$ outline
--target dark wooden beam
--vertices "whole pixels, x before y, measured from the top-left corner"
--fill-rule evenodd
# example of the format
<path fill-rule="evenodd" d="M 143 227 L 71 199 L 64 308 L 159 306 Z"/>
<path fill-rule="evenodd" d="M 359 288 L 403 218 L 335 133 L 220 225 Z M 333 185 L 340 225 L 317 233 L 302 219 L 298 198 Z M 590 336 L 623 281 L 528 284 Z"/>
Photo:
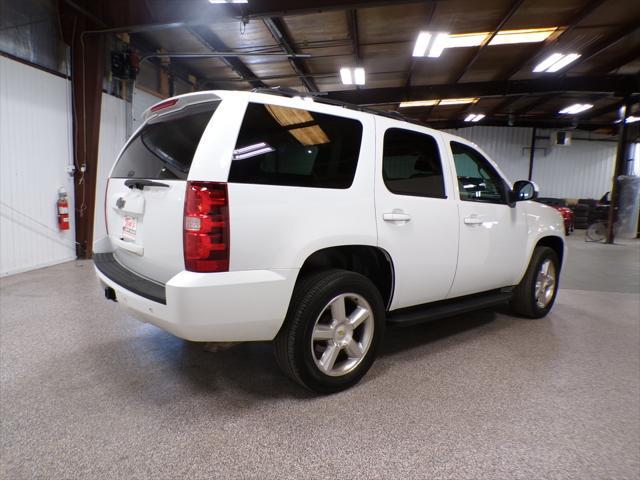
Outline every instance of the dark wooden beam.
<path fill-rule="evenodd" d="M 622 96 L 640 92 L 640 78 L 636 76 L 620 76 L 610 75 L 593 77 L 569 77 L 565 78 L 543 77 L 535 79 L 508 81 L 473 82 L 468 83 L 413 86 L 409 89 L 409 99 L 416 100 L 469 97 L 492 97 L 533 94 L 545 94 L 569 92 L 612 93 Z M 391 87 L 327 92 L 329 98 L 356 104 L 368 105 L 396 103 L 404 99 L 406 91 L 403 87 Z"/>
<path fill-rule="evenodd" d="M 275 40 L 283 51 L 289 54 L 293 54 L 297 53 L 294 48 L 292 40 L 286 30 L 285 26 L 280 18 L 272 18 L 268 17 L 263 19 L 263 22 Z M 318 88 L 313 79 L 307 76 L 309 72 L 302 60 L 294 58 L 289 58 L 290 65 L 302 83 L 307 89 L 310 92 L 317 92 Z"/>
<path fill-rule="evenodd" d="M 196 39 L 206 47 L 213 52 L 227 52 L 230 50 L 224 42 L 206 26 L 191 26 L 186 28 Z M 236 74 L 245 79 L 255 88 L 265 88 L 268 86 L 260 80 L 255 80 L 256 76 L 246 64 L 236 57 L 221 57 L 227 66 L 233 70 Z"/>
<path fill-rule="evenodd" d="M 463 67 L 455 74 L 453 76 L 451 82 L 456 83 L 469 71 L 478 59 L 486 46 L 491 42 L 498 33 L 513 16 L 525 0 L 514 0 L 509 8 L 504 14 L 489 36 L 485 38 L 480 46 L 472 53 L 470 58 L 465 62 Z"/>

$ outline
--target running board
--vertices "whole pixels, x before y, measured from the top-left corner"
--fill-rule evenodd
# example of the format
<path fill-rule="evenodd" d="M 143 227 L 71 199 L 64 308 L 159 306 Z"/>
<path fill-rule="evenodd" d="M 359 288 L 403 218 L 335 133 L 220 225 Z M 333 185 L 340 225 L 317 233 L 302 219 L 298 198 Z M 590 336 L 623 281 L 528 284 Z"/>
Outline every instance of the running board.
<path fill-rule="evenodd" d="M 387 314 L 387 323 L 390 325 L 405 327 L 458 315 L 472 311 L 496 306 L 508 302 L 512 296 L 512 288 L 496 291 L 448 300 L 412 307 L 392 311 Z"/>

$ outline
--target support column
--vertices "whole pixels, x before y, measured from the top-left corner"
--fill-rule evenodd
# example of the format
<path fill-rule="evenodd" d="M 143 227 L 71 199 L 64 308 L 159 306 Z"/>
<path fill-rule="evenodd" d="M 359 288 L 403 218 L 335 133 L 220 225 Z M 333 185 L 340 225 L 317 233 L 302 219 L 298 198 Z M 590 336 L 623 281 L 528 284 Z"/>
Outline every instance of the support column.
<path fill-rule="evenodd" d="M 606 243 L 613 244 L 615 239 L 614 230 L 614 223 L 616 219 L 615 211 L 618 205 L 619 187 L 618 177 L 622 174 L 622 171 L 626 149 L 626 143 L 627 125 L 626 120 L 627 114 L 630 110 L 630 100 L 626 98 L 624 104 L 620 109 L 620 122 L 618 143 L 612 183 L 611 197 L 608 215 L 608 222 Z"/>
<path fill-rule="evenodd" d="M 101 103 L 105 61 L 104 38 L 100 35 L 81 33 L 89 29 L 87 23 L 82 17 L 78 15 L 76 32 L 71 41 L 72 63 L 72 72 L 71 76 L 74 112 L 74 155 L 76 168 L 75 177 L 75 210 L 77 253 L 78 258 L 91 258 L 92 252 L 96 181 L 98 162 L 98 147 L 100 127 Z"/>

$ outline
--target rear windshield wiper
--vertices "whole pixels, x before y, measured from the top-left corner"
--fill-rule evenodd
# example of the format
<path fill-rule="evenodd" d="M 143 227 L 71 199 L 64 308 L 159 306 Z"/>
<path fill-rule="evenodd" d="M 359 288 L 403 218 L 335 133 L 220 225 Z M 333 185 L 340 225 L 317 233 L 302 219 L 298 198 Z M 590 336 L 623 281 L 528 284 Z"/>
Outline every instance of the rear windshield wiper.
<path fill-rule="evenodd" d="M 169 187 L 169 185 L 162 183 L 144 179 L 129 179 L 124 182 L 125 186 L 132 188 L 136 188 L 142 190 L 147 186 L 158 187 Z"/>

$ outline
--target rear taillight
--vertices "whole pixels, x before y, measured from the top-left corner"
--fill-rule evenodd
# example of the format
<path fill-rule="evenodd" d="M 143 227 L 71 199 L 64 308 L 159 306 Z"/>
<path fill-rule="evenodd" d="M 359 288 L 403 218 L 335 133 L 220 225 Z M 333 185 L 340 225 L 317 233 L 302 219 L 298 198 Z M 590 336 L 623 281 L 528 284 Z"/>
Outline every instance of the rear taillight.
<path fill-rule="evenodd" d="M 202 182 L 188 182 L 185 200 L 184 223 L 184 254 L 185 266 L 187 270 L 197 272 L 223 272 L 229 270 L 229 242 L 230 238 L 228 193 L 226 183 Z"/>

